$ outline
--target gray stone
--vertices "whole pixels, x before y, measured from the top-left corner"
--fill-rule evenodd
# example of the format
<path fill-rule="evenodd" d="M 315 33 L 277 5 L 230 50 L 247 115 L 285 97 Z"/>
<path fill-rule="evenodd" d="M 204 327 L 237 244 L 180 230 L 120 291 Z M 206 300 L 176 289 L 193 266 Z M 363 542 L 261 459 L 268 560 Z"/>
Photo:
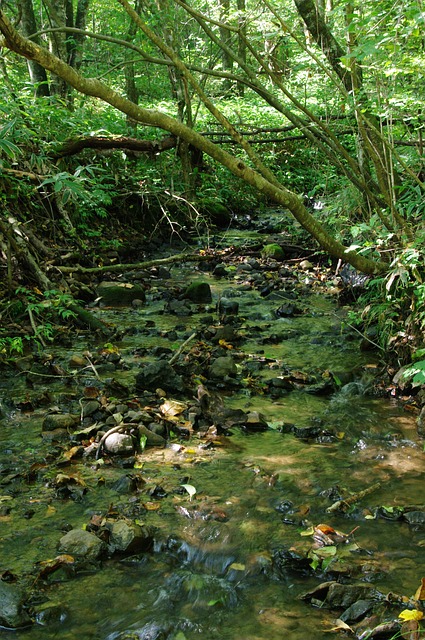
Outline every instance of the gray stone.
<path fill-rule="evenodd" d="M 110 523 L 106 523 L 106 528 L 110 530 L 109 543 L 109 552 L 131 553 L 132 554 L 147 551 L 152 548 L 153 541 L 153 537 L 151 528 L 145 526 L 141 526 L 133 522 L 124 520 L 120 520 Z"/>
<path fill-rule="evenodd" d="M 33 623 L 23 607 L 23 602 L 24 598 L 23 593 L 18 586 L 1 581 L 0 582 L 0 625 L 10 629 L 15 629 L 25 627 L 30 625 Z"/>
<path fill-rule="evenodd" d="M 60 539 L 58 547 L 59 551 L 67 553 L 73 556 L 81 557 L 91 561 L 98 559 L 104 550 L 105 547 L 103 542 L 93 534 L 82 529 L 72 529 Z"/>
<path fill-rule="evenodd" d="M 42 426 L 42 431 L 52 431 L 58 429 L 75 429 L 79 425 L 80 421 L 80 416 L 73 414 L 64 413 L 62 414 L 49 414 L 44 418 Z"/>
<path fill-rule="evenodd" d="M 373 596 L 373 588 L 368 585 L 344 585 L 336 582 L 332 582 L 329 587 L 325 602 L 326 605 L 330 608 L 341 608 L 346 609 L 358 601 Z"/>
<path fill-rule="evenodd" d="M 82 410 L 82 414 L 83 418 L 91 415 L 97 411 L 100 407 L 100 403 L 96 400 L 89 400 L 83 405 Z"/>
<path fill-rule="evenodd" d="M 414 525 L 424 525 L 425 523 L 425 512 L 417 510 L 415 511 L 411 511 L 404 513 L 403 517 L 409 524 Z"/>
<path fill-rule="evenodd" d="M 358 600 L 342 613 L 339 617 L 342 621 L 347 623 L 351 622 L 355 622 L 364 617 L 374 606 L 374 602 L 370 600 Z"/>
<path fill-rule="evenodd" d="M 146 446 L 154 446 L 165 447 L 166 441 L 164 437 L 158 433 L 147 427 L 143 425 L 139 425 L 138 429 L 139 437 L 146 436 Z M 154 425 L 159 427 L 160 425 Z"/>
<path fill-rule="evenodd" d="M 145 301 L 146 298 L 144 288 L 137 284 L 123 283 L 107 281 L 103 281 L 98 286 L 96 290 L 97 296 L 102 298 L 101 303 L 106 306 L 124 306 L 131 305 L 134 300 L 138 300 Z"/>
<path fill-rule="evenodd" d="M 134 450 L 133 441 L 132 437 L 129 435 L 116 432 L 109 435 L 106 439 L 104 443 L 104 447 L 107 452 L 112 453 L 117 455 L 121 455 L 132 454 Z"/>
<path fill-rule="evenodd" d="M 184 389 L 184 383 L 181 376 L 177 375 L 171 365 L 163 361 L 160 361 L 151 363 L 142 368 L 140 372 L 136 376 L 136 389 L 141 390 L 147 390 L 154 391 L 160 387 L 168 391 L 182 392 Z"/>
<path fill-rule="evenodd" d="M 223 379 L 227 377 L 236 377 L 237 372 L 237 368 L 235 363 L 232 357 L 228 356 L 223 356 L 215 359 L 209 368 L 209 374 L 211 378 L 218 379 Z"/>
<path fill-rule="evenodd" d="M 209 303 L 212 301 L 212 297 L 210 285 L 208 283 L 200 281 L 195 281 L 189 285 L 184 293 L 184 297 L 190 300 L 195 303 L 200 304 Z"/>
<path fill-rule="evenodd" d="M 217 306 L 218 308 L 218 312 L 223 315 L 237 315 L 239 310 L 239 303 L 235 300 L 231 300 L 227 298 L 222 297 L 219 301 Z"/>

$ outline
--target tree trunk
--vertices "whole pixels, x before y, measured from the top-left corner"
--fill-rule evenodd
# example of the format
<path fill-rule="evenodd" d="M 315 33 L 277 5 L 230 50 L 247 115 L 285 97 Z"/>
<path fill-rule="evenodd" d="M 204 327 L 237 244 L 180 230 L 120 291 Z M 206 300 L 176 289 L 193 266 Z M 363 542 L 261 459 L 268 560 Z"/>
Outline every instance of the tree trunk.
<path fill-rule="evenodd" d="M 46 70 L 36 62 L 32 60 L 27 60 L 27 64 L 31 83 L 34 87 L 36 97 L 46 97 L 50 95 L 49 85 Z M 18 0 L 18 4 L 21 15 L 22 33 L 28 37 L 37 32 L 38 28 L 36 22 L 33 4 L 32 0 Z M 31 39 L 35 42 L 40 45 L 40 38 L 33 36 Z"/>
<path fill-rule="evenodd" d="M 298 221 L 319 243 L 322 248 L 333 256 L 351 264 L 360 271 L 371 274 L 382 272 L 388 268 L 386 263 L 369 259 L 349 249 L 333 238 L 307 210 L 297 195 L 278 184 L 277 180 L 270 181 L 248 166 L 239 158 L 235 157 L 195 131 L 163 112 L 143 108 L 134 104 L 97 79 L 84 77 L 48 51 L 39 47 L 34 43 L 23 37 L 14 29 L 2 10 L 0 10 L 0 30 L 3 34 L 6 46 L 17 53 L 33 60 L 64 79 L 79 92 L 101 99 L 122 112 L 141 122 L 167 131 L 204 152 L 245 182 L 277 204 L 288 209 Z M 118 0 L 124 6 L 130 8 L 126 0 Z"/>

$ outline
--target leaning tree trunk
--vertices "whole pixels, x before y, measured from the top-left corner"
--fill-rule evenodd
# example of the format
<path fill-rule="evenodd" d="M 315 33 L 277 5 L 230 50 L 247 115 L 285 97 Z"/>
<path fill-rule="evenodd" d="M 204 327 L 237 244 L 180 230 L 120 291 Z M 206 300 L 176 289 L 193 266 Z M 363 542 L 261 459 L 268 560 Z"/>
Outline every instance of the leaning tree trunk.
<path fill-rule="evenodd" d="M 388 264 L 370 259 L 346 247 L 330 235 L 313 215 L 309 213 L 297 195 L 278 183 L 276 179 L 269 180 L 246 164 L 239 158 L 232 155 L 205 137 L 163 112 L 137 106 L 97 79 L 84 77 L 55 56 L 20 35 L 13 27 L 4 12 L 0 9 L 0 30 L 4 36 L 4 43 L 10 49 L 21 55 L 35 60 L 49 70 L 63 78 L 79 92 L 101 99 L 123 113 L 145 124 L 162 129 L 184 140 L 208 155 L 243 181 L 277 204 L 289 210 L 297 221 L 316 239 L 324 250 L 333 256 L 351 264 L 360 271 L 370 274 L 386 272 Z M 118 0 L 129 12 L 131 8 L 126 0 Z"/>

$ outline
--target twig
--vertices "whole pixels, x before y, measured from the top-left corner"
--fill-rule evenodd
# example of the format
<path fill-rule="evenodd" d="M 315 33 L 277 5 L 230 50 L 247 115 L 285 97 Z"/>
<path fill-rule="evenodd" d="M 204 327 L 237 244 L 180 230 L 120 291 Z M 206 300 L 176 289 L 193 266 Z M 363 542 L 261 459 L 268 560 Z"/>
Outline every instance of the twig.
<path fill-rule="evenodd" d="M 195 332 L 183 343 L 169 361 L 168 364 L 172 365 L 176 360 L 188 343 L 196 337 L 196 332 Z"/>
<path fill-rule="evenodd" d="M 346 508 L 362 499 L 364 497 L 381 488 L 381 483 L 378 482 L 362 491 L 359 492 L 345 499 L 339 500 L 334 503 L 328 508 L 326 509 L 327 513 L 332 513 L 336 511 L 345 511 Z"/>

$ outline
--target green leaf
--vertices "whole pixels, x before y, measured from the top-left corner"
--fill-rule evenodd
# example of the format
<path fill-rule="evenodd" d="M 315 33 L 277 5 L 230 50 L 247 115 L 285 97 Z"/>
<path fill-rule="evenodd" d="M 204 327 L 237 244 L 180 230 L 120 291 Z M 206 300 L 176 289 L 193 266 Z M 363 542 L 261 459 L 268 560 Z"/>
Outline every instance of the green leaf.
<path fill-rule="evenodd" d="M 186 490 L 190 497 L 190 501 L 194 495 L 195 495 L 197 491 L 195 487 L 189 484 L 182 484 L 181 486 Z"/>
<path fill-rule="evenodd" d="M 141 451 L 145 451 L 144 450 L 146 446 L 147 440 L 147 436 L 145 435 L 141 435 L 139 439 L 139 443 Z"/>

